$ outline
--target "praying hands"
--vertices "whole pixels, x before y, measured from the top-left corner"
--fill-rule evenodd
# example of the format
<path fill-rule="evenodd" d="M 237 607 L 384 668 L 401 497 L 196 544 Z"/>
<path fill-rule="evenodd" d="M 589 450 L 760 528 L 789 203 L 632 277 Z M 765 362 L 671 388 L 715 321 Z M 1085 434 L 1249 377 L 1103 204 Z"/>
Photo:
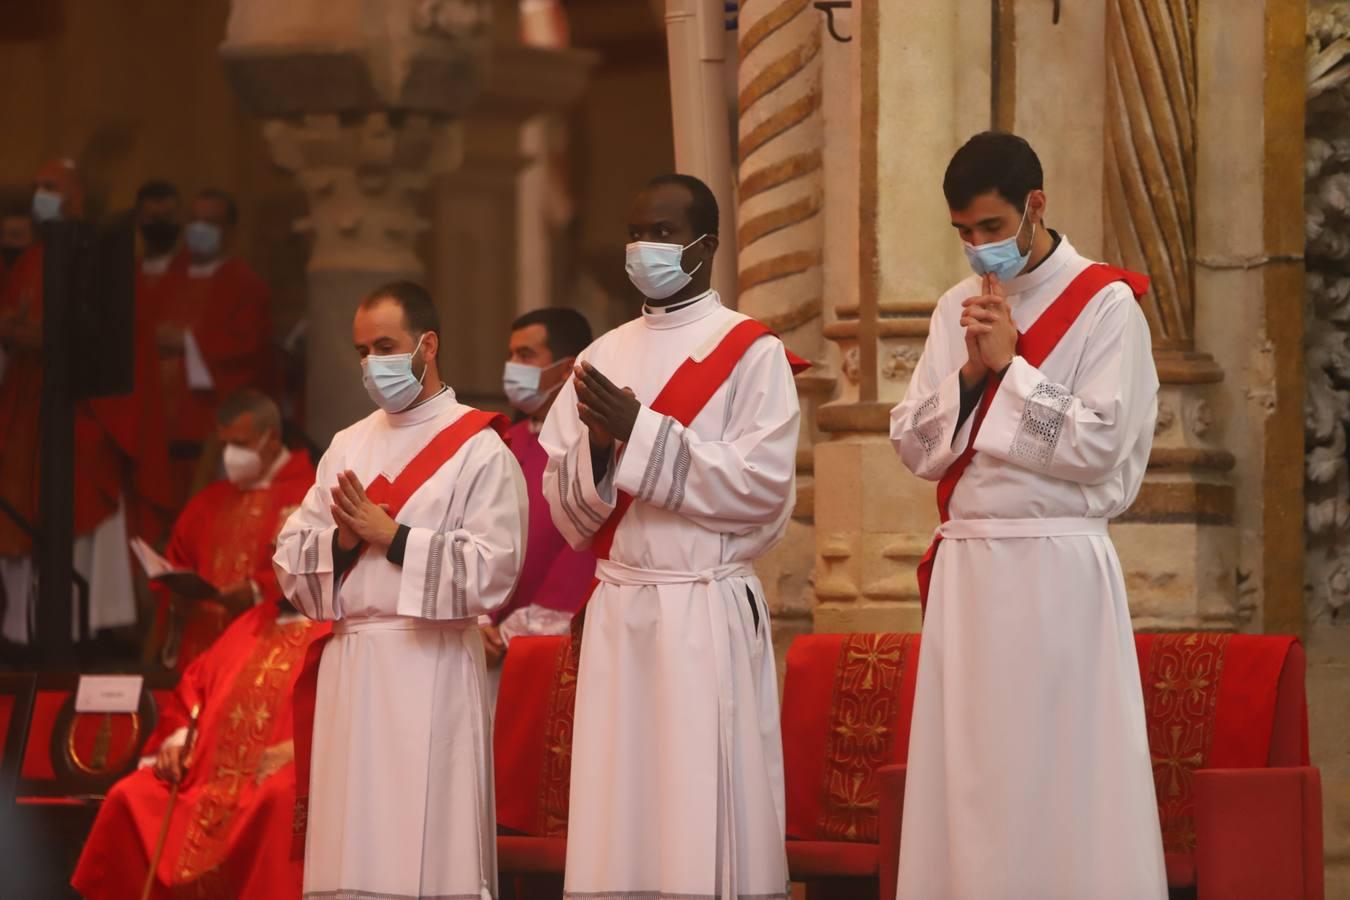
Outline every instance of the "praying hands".
<path fill-rule="evenodd" d="M 387 505 L 375 503 L 369 499 L 361 483 L 353 471 L 347 470 L 338 474 L 338 486 L 330 489 L 333 500 L 331 511 L 338 528 L 338 543 L 343 550 L 353 550 L 363 541 L 382 550 L 387 549 L 397 533 L 398 525 L 389 514 Z"/>
<path fill-rule="evenodd" d="M 592 445 L 599 450 L 607 450 L 617 440 L 625 442 L 630 439 L 641 405 L 630 388 L 620 389 L 590 364 L 584 362 L 574 368 L 579 417 L 589 430 Z"/>
<path fill-rule="evenodd" d="M 964 300 L 960 323 L 966 330 L 966 345 L 969 358 L 962 372 L 963 384 L 969 387 L 980 382 L 989 372 L 1002 373 L 1016 354 L 1018 334 L 1003 287 L 995 275 L 985 274 L 982 283 L 982 293 Z"/>

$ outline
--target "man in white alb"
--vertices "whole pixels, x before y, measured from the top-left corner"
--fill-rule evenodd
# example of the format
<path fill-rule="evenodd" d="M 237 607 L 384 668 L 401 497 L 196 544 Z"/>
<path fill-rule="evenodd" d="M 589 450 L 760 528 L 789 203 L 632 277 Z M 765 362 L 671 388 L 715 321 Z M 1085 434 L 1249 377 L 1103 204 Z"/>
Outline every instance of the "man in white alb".
<path fill-rule="evenodd" d="M 380 409 L 337 435 L 319 463 L 316 484 L 282 530 L 274 560 L 284 594 L 312 619 L 334 621 L 333 636 L 323 648 L 315 679 L 302 675 L 296 687 L 297 791 L 310 795 L 303 885 L 306 897 L 491 897 L 496 893 L 495 836 L 485 664 L 477 617 L 502 605 L 511 593 L 523 558 L 527 500 L 519 466 L 496 432 L 505 420 L 461 405 L 438 375 L 439 322 L 431 299 L 421 286 L 399 281 L 370 293 L 356 313 L 353 332 L 367 390 Z M 312 708 L 312 743 L 303 713 Z"/>
<path fill-rule="evenodd" d="M 907 468 L 937 482 L 942 528 L 919 575 L 927 600 L 908 763 L 899 881 L 901 900 L 940 898 L 1082 898 L 1138 900 L 1166 895 L 1161 841 L 1136 657 L 1122 574 L 1106 523 L 1129 507 L 1140 488 L 1152 441 L 1158 385 L 1147 322 L 1135 298 L 1147 289 L 1147 278 L 1085 260 L 1064 237 L 1043 226 L 1047 203 L 1039 160 L 1027 142 L 1011 134 L 983 133 L 963 145 L 950 162 L 943 185 L 952 220 L 975 273 L 939 298 L 923 353 L 904 401 L 892 411 L 891 438 Z"/>
<path fill-rule="evenodd" d="M 647 301 L 640 317 L 603 336 L 582 353 L 574 378 L 563 388 L 545 423 L 540 440 L 549 456 L 543 486 L 555 523 L 573 546 L 595 549 L 599 585 L 585 610 L 574 728 L 565 893 L 568 898 L 785 898 L 784 792 L 774 657 L 764 593 L 751 564 L 782 537 L 793 503 L 799 407 L 788 356 L 780 341 L 757 322 L 725 308 L 709 285 L 718 232 L 717 201 L 705 184 L 687 175 L 657 177 L 637 196 L 630 218 L 626 270 Z"/>

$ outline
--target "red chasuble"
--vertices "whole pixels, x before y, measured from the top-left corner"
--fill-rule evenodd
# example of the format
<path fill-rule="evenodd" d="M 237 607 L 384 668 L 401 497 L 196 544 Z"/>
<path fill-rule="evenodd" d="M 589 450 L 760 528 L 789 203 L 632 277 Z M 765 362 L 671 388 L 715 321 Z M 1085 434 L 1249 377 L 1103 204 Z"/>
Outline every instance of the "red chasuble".
<path fill-rule="evenodd" d="M 160 726 L 148 749 L 152 752 L 167 736 L 187 722 L 188 711 L 195 703 L 201 706 L 198 741 L 176 805 L 152 897 L 202 896 L 210 897 L 297 898 L 301 895 L 302 867 L 290 858 L 291 818 L 295 795 L 291 703 L 293 686 L 310 643 L 328 634 L 329 626 L 301 618 L 284 626 L 277 623 L 277 604 L 268 602 L 245 613 L 185 672 L 174 701 L 164 710 Z M 71 882 L 80 894 L 92 900 L 138 897 L 168 804 L 169 787 L 147 767 L 117 782 L 102 805 Z"/>
<path fill-rule="evenodd" d="M 36 523 L 40 476 L 39 429 L 43 359 L 41 349 L 6 345 L 6 364 L 0 378 L 0 493 L 29 522 Z M 81 401 L 75 409 L 75 534 L 86 534 L 116 510 L 121 491 L 123 466 L 126 459 L 114 436 L 100 420 L 96 404 Z M 40 340 L 43 311 L 43 247 L 36 243 L 18 260 L 0 295 L 0 319 L 14 322 Z M 30 539 L 5 516 L 0 516 L 0 556 L 24 556 L 30 552 Z"/>
<path fill-rule="evenodd" d="M 188 266 L 176 262 L 154 287 L 157 322 L 192 332 L 215 386 L 209 390 L 189 390 L 184 354 L 177 354 L 161 360 L 162 387 L 170 441 L 200 442 L 215 429 L 214 412 L 218 401 L 241 389 L 252 388 L 268 392 L 274 387 L 270 343 L 272 335 L 269 288 L 242 259 L 236 257 L 224 261 L 210 277 L 190 277 Z"/>
<path fill-rule="evenodd" d="M 281 594 L 272 565 L 276 537 L 290 512 L 299 506 L 317 474 L 307 452 L 297 449 L 264 489 L 243 490 L 226 480 L 211 483 L 190 501 L 175 524 L 165 556 L 179 567 L 190 568 L 220 589 L 226 589 L 249 577 L 261 588 L 263 603 L 280 600 Z M 183 669 L 224 631 L 229 621 L 225 607 L 213 601 L 201 601 L 190 604 L 178 656 L 178 669 Z M 168 594 L 161 592 L 159 614 L 162 628 L 168 609 Z"/>

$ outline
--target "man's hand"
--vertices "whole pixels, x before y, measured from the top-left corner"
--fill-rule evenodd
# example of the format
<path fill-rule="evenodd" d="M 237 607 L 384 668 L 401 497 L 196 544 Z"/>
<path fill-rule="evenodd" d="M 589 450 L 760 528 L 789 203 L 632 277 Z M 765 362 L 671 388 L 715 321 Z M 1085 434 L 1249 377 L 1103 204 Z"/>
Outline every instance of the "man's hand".
<path fill-rule="evenodd" d="M 578 401 L 578 413 L 581 421 L 589 428 L 592 446 L 602 450 L 610 448 L 616 440 L 625 442 L 629 440 L 641 406 L 630 388 L 619 389 L 590 364 L 583 362 L 574 369 Z"/>
<path fill-rule="evenodd" d="M 484 625 L 480 628 L 482 637 L 487 666 L 494 667 L 500 664 L 506 652 L 506 644 L 501 636 L 499 628 L 494 625 Z"/>
<path fill-rule="evenodd" d="M 349 470 L 338 474 L 338 485 L 330 490 L 334 501 L 331 508 L 333 517 L 339 528 L 338 538 L 339 546 L 346 550 L 354 549 L 361 540 L 382 550 L 387 549 L 397 533 L 397 524 L 388 513 L 388 506 L 370 501 L 354 472 Z"/>
<path fill-rule="evenodd" d="M 156 329 L 156 344 L 162 355 L 169 355 L 183 353 L 185 346 L 185 337 L 182 329 L 167 323 L 160 323 Z"/>
<path fill-rule="evenodd" d="M 255 783 L 261 785 L 265 779 L 269 777 L 284 766 L 294 760 L 294 740 L 288 740 L 266 748 L 262 753 L 257 764 L 255 776 Z"/>
<path fill-rule="evenodd" d="M 983 293 L 963 301 L 961 324 L 966 330 L 966 341 L 968 352 L 972 349 L 972 338 L 985 372 L 980 376 L 980 381 L 989 372 L 1001 372 L 1010 364 L 1016 353 L 1017 332 L 1004 291 L 996 276 L 984 275 Z M 968 361 L 962 370 L 963 385 L 973 386 L 976 381 L 966 382 Z M 972 366 L 969 374 L 976 374 L 977 367 Z"/>
<path fill-rule="evenodd" d="M 228 611 L 233 614 L 246 610 L 254 605 L 256 596 L 254 590 L 253 583 L 249 578 L 244 580 L 222 591 L 216 599 L 224 605 Z"/>
<path fill-rule="evenodd" d="M 180 781 L 187 768 L 187 763 L 184 743 L 162 745 L 158 753 L 154 765 L 154 773 L 158 778 L 174 785 Z"/>

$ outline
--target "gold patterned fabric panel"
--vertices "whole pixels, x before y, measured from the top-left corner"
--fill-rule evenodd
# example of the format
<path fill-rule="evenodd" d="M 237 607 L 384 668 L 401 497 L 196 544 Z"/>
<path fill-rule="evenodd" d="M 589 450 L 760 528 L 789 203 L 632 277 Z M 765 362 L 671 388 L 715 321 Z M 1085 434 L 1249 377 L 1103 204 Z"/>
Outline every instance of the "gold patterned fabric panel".
<path fill-rule="evenodd" d="M 1193 783 L 1195 770 L 1205 767 L 1214 736 L 1218 692 L 1229 634 L 1190 634 L 1160 635 L 1153 639 L 1144 682 L 1147 729 L 1166 853 L 1192 853 L 1196 846 Z"/>
<path fill-rule="evenodd" d="M 858 842 L 877 842 L 879 823 L 879 792 L 876 769 L 893 762 L 892 754 L 899 727 L 901 681 L 913 636 L 893 634 L 857 634 L 848 636 L 841 649 L 831 703 L 829 731 L 827 737 L 820 833 L 827 839 Z"/>
<path fill-rule="evenodd" d="M 221 701 L 221 719 L 212 745 L 202 747 L 202 756 L 194 764 L 210 774 L 197 793 L 174 874 L 177 881 L 219 880 L 217 869 L 227 856 L 230 825 L 251 783 L 259 779 L 261 761 L 276 732 L 276 717 L 288 697 L 291 685 L 303 662 L 312 623 L 300 622 L 281 626 L 272 623 L 256 643 L 250 659 Z"/>
<path fill-rule="evenodd" d="M 572 640 L 561 644 L 558 654 L 556 675 L 551 690 L 546 724 L 544 769 L 541 781 L 540 798 L 540 832 L 546 836 L 559 837 L 567 834 L 571 755 L 579 654 L 572 651 Z"/>

